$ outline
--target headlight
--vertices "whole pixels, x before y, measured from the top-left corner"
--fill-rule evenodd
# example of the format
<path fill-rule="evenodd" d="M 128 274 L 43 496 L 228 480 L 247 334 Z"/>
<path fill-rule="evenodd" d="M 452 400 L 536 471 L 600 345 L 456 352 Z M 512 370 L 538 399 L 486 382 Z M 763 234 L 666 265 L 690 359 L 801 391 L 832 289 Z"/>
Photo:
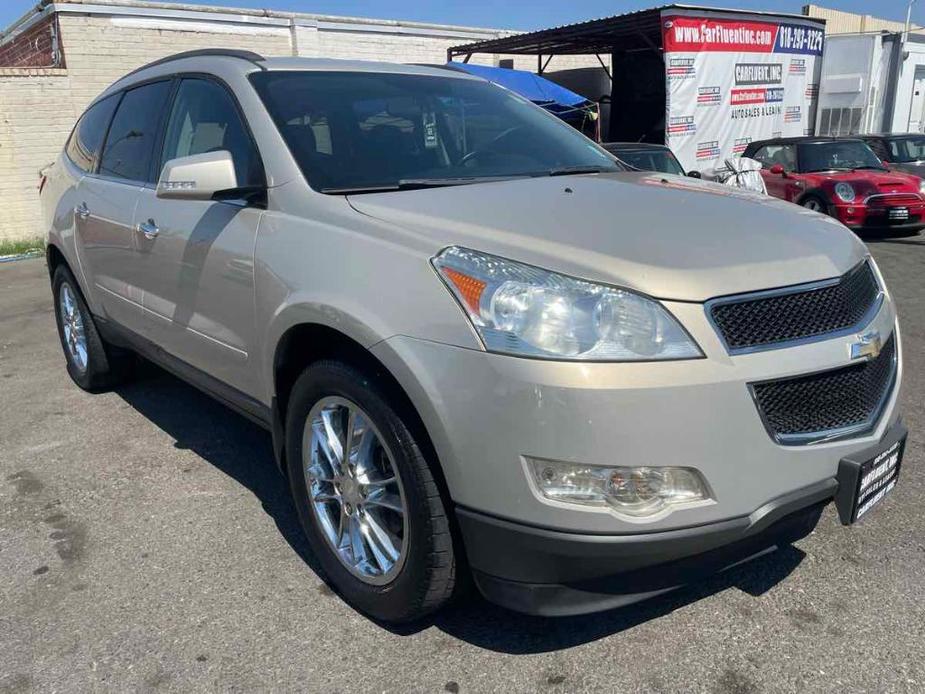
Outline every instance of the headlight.
<path fill-rule="evenodd" d="M 842 201 L 850 203 L 855 200 L 855 192 L 853 188 L 849 183 L 844 182 L 840 182 L 835 185 L 834 190 L 835 193 Z"/>
<path fill-rule="evenodd" d="M 919 188 L 920 193 L 925 194 L 925 179 L 920 179 Z"/>
<path fill-rule="evenodd" d="M 584 281 L 501 258 L 458 247 L 450 247 L 435 258 L 433 263 L 473 323 L 488 350 L 525 356 L 559 359 L 601 361 L 642 361 L 699 358 L 703 353 L 661 303 L 629 291 Z"/>
<path fill-rule="evenodd" d="M 604 467 L 535 459 L 528 459 L 529 468 L 537 488 L 544 497 L 552 500 L 586 506 L 607 506 L 618 512 L 635 517 L 649 517 L 660 513 L 671 506 L 711 500 L 711 496 L 702 475 L 696 469 L 683 467 Z"/>

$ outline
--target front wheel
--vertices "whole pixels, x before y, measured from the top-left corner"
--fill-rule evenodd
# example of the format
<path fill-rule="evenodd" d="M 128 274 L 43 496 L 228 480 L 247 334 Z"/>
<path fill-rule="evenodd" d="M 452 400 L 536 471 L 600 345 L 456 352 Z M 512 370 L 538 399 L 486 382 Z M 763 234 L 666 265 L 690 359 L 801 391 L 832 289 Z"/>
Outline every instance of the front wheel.
<path fill-rule="evenodd" d="M 314 553 L 331 583 L 351 605 L 375 618 L 389 622 L 411 621 L 439 608 L 452 596 L 455 586 L 456 559 L 447 515 L 438 487 L 424 453 L 422 435 L 405 409 L 378 378 L 342 362 L 322 361 L 307 368 L 293 386 L 286 418 L 286 451 L 290 483 L 299 518 Z"/>
<path fill-rule="evenodd" d="M 823 214 L 827 214 L 826 204 L 819 198 L 815 196 L 807 196 L 801 203 L 802 206 L 810 210 Z"/>

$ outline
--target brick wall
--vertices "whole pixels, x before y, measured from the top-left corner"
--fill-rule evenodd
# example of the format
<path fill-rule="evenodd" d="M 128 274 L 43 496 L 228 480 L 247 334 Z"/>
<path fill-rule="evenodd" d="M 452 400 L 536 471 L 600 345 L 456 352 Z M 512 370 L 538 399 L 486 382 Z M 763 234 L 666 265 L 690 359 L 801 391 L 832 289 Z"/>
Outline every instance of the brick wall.
<path fill-rule="evenodd" d="M 810 4 L 803 7 L 802 12 L 805 16 L 826 19 L 826 34 L 858 33 L 876 33 L 883 31 L 898 33 L 904 30 L 904 22 L 883 19 L 869 15 L 864 15 Z M 911 33 L 925 35 L 925 30 L 919 29 L 914 21 Z"/>
<path fill-rule="evenodd" d="M 290 33 L 288 28 L 270 28 L 260 31 L 208 33 L 182 25 L 180 31 L 123 24 L 117 17 L 59 15 L 60 40 L 67 54 L 67 70 L 0 69 L 0 199 L 4 200 L 5 212 L 0 217 L 0 240 L 29 238 L 43 235 L 37 187 L 40 169 L 57 158 L 76 120 L 91 101 L 110 84 L 128 72 L 148 62 L 181 51 L 212 47 L 246 48 L 267 55 L 290 55 Z"/>
<path fill-rule="evenodd" d="M 142 16 L 121 15 L 57 14 L 60 46 L 67 57 L 66 69 L 0 68 L 0 199 L 4 200 L 5 212 L 0 218 L 0 239 L 26 238 L 42 235 L 37 187 L 40 169 L 56 159 L 75 121 L 91 100 L 115 80 L 139 66 L 165 56 L 187 50 L 215 47 L 248 49 L 267 56 L 293 55 L 291 27 L 209 22 L 207 12 L 200 19 L 175 20 Z M 295 32 L 297 52 L 304 56 L 382 60 L 407 63 L 418 62 L 444 63 L 447 47 L 487 38 L 484 32 L 462 37 L 458 30 L 448 30 L 445 36 L 433 28 L 417 32 L 406 27 L 398 31 L 394 23 L 379 25 L 367 22 L 318 22 L 318 26 L 297 27 Z M 578 65 L 598 65 L 594 57 L 556 57 L 549 69 Z M 535 57 L 517 57 L 514 67 L 536 70 Z M 494 64 L 499 56 L 473 56 L 472 62 Z"/>
<path fill-rule="evenodd" d="M 55 160 L 63 142 L 74 121 L 75 111 L 71 104 L 69 79 L 64 70 L 42 69 L 16 69 L 16 76 L 9 76 L 15 70 L 0 68 L 0 197 L 3 201 L 3 212 L 0 216 L 0 240 L 28 238 L 40 235 L 37 186 L 41 167 Z"/>
<path fill-rule="evenodd" d="M 0 46 L 0 67 L 63 67 L 63 63 L 55 52 L 56 17 L 51 15 Z"/>

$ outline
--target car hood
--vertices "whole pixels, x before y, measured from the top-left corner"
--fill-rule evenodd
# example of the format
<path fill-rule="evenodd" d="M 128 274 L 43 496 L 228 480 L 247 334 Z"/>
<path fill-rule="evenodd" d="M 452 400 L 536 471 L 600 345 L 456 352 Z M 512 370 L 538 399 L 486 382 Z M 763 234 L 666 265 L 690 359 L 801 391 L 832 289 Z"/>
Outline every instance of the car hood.
<path fill-rule="evenodd" d="M 624 173 L 522 179 L 420 190 L 349 196 L 350 203 L 357 211 L 427 237 L 435 250 L 450 245 L 459 245 L 595 281 L 627 287 L 658 298 L 699 302 L 718 296 L 813 281 L 840 275 L 866 256 L 866 249 L 850 232 L 834 220 L 769 197 L 694 179 L 662 174 Z"/>
<path fill-rule="evenodd" d="M 859 170 L 851 171 L 814 172 L 806 175 L 820 181 L 841 182 L 847 182 L 860 189 L 873 192 L 877 191 L 882 193 L 897 192 L 919 192 L 919 185 L 918 178 L 902 171 L 894 171 Z"/>

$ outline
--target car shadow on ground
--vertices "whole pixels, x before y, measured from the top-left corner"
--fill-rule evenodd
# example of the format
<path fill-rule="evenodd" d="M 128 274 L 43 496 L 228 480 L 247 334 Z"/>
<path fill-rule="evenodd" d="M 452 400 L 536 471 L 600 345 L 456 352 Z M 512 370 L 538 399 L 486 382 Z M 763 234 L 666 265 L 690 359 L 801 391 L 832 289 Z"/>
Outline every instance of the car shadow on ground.
<path fill-rule="evenodd" d="M 378 624 L 397 636 L 408 636 L 430 628 L 437 628 L 451 636 L 487 650 L 513 654 L 541 653 L 572 647 L 618 633 L 667 614 L 706 597 L 732 587 L 758 597 L 786 578 L 803 560 L 805 553 L 794 547 L 788 546 L 702 582 L 631 606 L 586 616 L 548 619 L 523 615 L 494 606 L 480 597 L 474 589 L 454 604 L 427 619 L 400 627 Z M 277 470 L 267 432 L 189 385 L 144 360 L 139 367 L 138 378 L 116 391 L 122 399 L 173 438 L 176 447 L 192 451 L 251 491 L 260 501 L 264 510 L 274 521 L 282 537 L 320 578 L 323 574 L 304 537 L 284 478 Z"/>

